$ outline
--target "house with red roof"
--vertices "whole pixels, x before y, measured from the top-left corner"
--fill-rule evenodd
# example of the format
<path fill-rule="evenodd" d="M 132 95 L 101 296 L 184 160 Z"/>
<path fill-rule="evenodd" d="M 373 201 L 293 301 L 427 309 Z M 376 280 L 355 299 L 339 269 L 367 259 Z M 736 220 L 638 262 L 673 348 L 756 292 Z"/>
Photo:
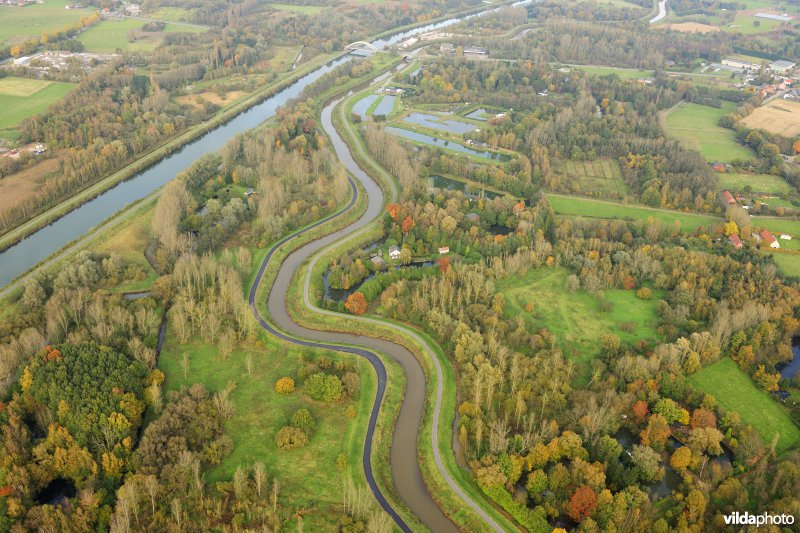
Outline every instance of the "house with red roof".
<path fill-rule="evenodd" d="M 780 245 L 773 235 L 766 228 L 759 233 L 760 241 L 767 244 L 771 248 L 776 248 L 774 249 L 780 248 Z"/>
<path fill-rule="evenodd" d="M 738 250 L 743 248 L 743 243 L 738 234 L 733 234 L 729 236 L 729 240 L 733 247 Z"/>
<path fill-rule="evenodd" d="M 734 205 L 736 202 L 735 198 L 733 196 L 729 191 L 726 190 L 722 192 L 722 197 L 725 202 L 730 205 Z"/>

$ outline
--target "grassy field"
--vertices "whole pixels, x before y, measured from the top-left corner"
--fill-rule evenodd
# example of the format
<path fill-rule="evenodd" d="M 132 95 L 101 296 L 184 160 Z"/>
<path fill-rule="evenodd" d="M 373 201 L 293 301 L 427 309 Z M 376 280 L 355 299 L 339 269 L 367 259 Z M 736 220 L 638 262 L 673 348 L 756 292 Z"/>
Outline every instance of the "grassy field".
<path fill-rule="evenodd" d="M 44 33 L 58 31 L 71 26 L 92 13 L 92 9 L 66 10 L 64 6 L 74 0 L 49 0 L 42 4 L 35 4 L 23 7 L 1 5 L 0 10 L 0 45 L 11 45 L 20 43 L 32 38 L 38 38 Z"/>
<path fill-rule="evenodd" d="M 599 338 L 604 334 L 612 333 L 618 335 L 623 343 L 629 344 L 641 339 L 654 340 L 658 338 L 654 328 L 658 320 L 656 304 L 660 296 L 656 291 L 650 301 L 642 300 L 636 297 L 634 292 L 615 289 L 605 291 L 605 298 L 614 305 L 610 312 L 600 312 L 600 299 L 582 290 L 570 294 L 566 289 L 566 280 L 570 272 L 563 268 L 530 270 L 525 276 L 498 281 L 496 285 L 498 290 L 504 293 L 506 304 L 506 316 L 522 316 L 532 332 L 545 327 L 555 336 L 564 354 L 581 365 L 585 373 L 591 360 L 598 354 L 600 349 Z M 621 325 L 626 323 L 634 327 L 626 332 Z M 527 304 L 534 305 L 531 313 L 526 310 Z"/>
<path fill-rule="evenodd" d="M 552 194 L 547 194 L 547 199 L 557 214 L 586 217 L 631 220 L 646 220 L 651 217 L 660 222 L 664 226 L 672 226 L 675 222 L 679 222 L 683 231 L 693 231 L 699 227 L 711 224 L 722 223 L 721 219 L 710 215 L 706 215 L 661 209 L 650 208 L 642 205 L 633 205 L 571 196 Z"/>
<path fill-rule="evenodd" d="M 0 131 L 12 128 L 26 118 L 43 112 L 52 104 L 64 97 L 75 85 L 68 83 L 24 79 L 15 77 L 0 78 Z"/>
<path fill-rule="evenodd" d="M 274 3 L 270 6 L 278 10 L 287 12 L 303 14 L 313 14 L 317 13 L 321 11 L 326 8 L 324 6 L 304 5 L 294 5 L 286 4 Z"/>
<path fill-rule="evenodd" d="M 800 277 L 800 255 L 780 253 L 771 253 L 772 257 L 779 269 L 784 275 L 794 277 Z"/>
<path fill-rule="evenodd" d="M 730 102 L 724 102 L 720 109 L 693 103 L 682 103 L 666 116 L 667 134 L 681 141 L 687 148 L 698 150 L 707 161 L 729 162 L 738 159 L 749 159 L 753 156 L 751 151 L 735 141 L 734 132 L 717 125 L 718 119 L 731 110 L 734 104 Z"/>
<path fill-rule="evenodd" d="M 718 175 L 720 182 L 720 187 L 724 189 L 730 189 L 734 191 L 741 191 L 749 184 L 754 192 L 760 192 L 778 194 L 789 194 L 793 189 L 788 183 L 778 176 L 763 174 L 735 173 L 720 173 Z"/>
<path fill-rule="evenodd" d="M 800 102 L 789 101 L 777 98 L 767 104 L 756 109 L 749 115 L 740 122 L 750 128 L 762 129 L 791 138 L 800 134 Z"/>
<path fill-rule="evenodd" d="M 118 50 L 143 51 L 152 51 L 160 44 L 165 33 L 184 32 L 190 32 L 197 33 L 205 30 L 196 26 L 190 26 L 177 23 L 168 23 L 162 32 L 147 32 L 139 31 L 147 23 L 141 20 L 126 19 L 124 20 L 104 20 L 81 33 L 78 38 L 84 45 L 87 51 L 101 53 L 113 53 Z M 128 36 L 131 30 L 135 35 L 132 41 Z"/>
<path fill-rule="evenodd" d="M 792 235 L 793 237 L 800 238 L 800 221 L 791 220 L 779 217 L 752 217 L 752 223 L 754 228 L 758 228 L 765 227 L 769 230 L 775 233 L 787 233 Z"/>
<path fill-rule="evenodd" d="M 569 177 L 572 185 L 578 187 L 577 190 L 598 192 L 610 194 L 624 195 L 629 191 L 623 179 L 618 162 L 610 159 L 600 159 L 593 161 L 564 161 L 558 171 Z"/>
<path fill-rule="evenodd" d="M 649 78 L 653 76 L 654 72 L 650 70 L 631 69 L 600 66 L 576 66 L 574 67 L 591 75 L 603 76 L 613 74 L 615 74 L 621 78 L 628 79 Z"/>
<path fill-rule="evenodd" d="M 157 20 L 171 21 L 176 22 L 187 22 L 190 20 L 191 10 L 179 7 L 160 7 L 159 9 L 147 14 L 147 17 Z"/>
<path fill-rule="evenodd" d="M 303 355 L 293 347 L 279 344 L 271 338 L 261 347 L 254 345 L 235 350 L 228 360 L 222 360 L 215 345 L 192 339 L 184 346 L 179 345 L 174 335 L 170 332 L 159 360 L 159 368 L 167 375 L 166 388 L 171 391 L 195 383 L 202 383 L 210 392 L 222 391 L 232 382 L 236 384 L 231 396 L 237 412 L 226 424 L 226 433 L 233 439 L 234 451 L 208 474 L 209 482 L 230 479 L 238 465 L 248 466 L 257 461 L 264 461 L 271 479 L 276 476 L 281 485 L 281 493 L 291 495 L 293 503 L 308 502 L 308 507 L 323 502 L 329 504 L 339 504 L 343 472 L 336 468 L 336 458 L 345 452 L 351 465 L 360 465 L 360 451 L 363 435 L 354 435 L 355 422 L 348 419 L 345 414 L 348 403 L 326 404 L 312 400 L 302 392 L 301 381 L 297 379 L 297 372 L 303 364 Z M 318 428 L 306 446 L 288 451 L 278 449 L 274 441 L 275 434 L 282 426 L 287 425 L 292 414 L 301 407 L 309 409 L 318 421 Z M 361 379 L 361 389 L 355 404 L 356 409 L 365 419 L 374 394 L 374 376 L 365 364 L 358 362 Z M 282 376 L 292 376 L 296 382 L 295 393 L 281 395 L 274 392 L 274 382 Z M 189 364 L 184 378 L 183 353 L 188 354 Z M 246 364 L 248 356 L 252 361 L 252 372 L 248 375 Z M 330 352 L 330 357 L 335 361 L 341 359 L 339 355 Z"/>
<path fill-rule="evenodd" d="M 727 31 L 736 32 L 749 35 L 772 32 L 782 24 L 778 21 L 754 17 L 753 15 L 741 13 L 737 13 L 732 24 L 728 26 L 722 27 Z M 758 26 L 754 24 L 756 21 L 760 22 Z"/>
<path fill-rule="evenodd" d="M 757 387 L 747 375 L 728 357 L 719 361 L 690 376 L 687 381 L 696 388 L 713 395 L 721 406 L 728 410 L 737 412 L 744 424 L 752 426 L 760 435 L 765 444 L 769 445 L 777 432 L 779 437 L 776 449 L 779 453 L 800 444 L 800 430 L 783 408 Z"/>

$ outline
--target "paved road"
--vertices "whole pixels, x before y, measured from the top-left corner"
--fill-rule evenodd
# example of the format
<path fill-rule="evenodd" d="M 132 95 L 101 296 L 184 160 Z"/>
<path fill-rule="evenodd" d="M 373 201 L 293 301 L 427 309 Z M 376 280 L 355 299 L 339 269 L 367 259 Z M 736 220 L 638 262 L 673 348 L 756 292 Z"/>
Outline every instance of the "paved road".
<path fill-rule="evenodd" d="M 407 378 L 405 395 L 392 436 L 390 463 L 394 484 L 399 496 L 425 525 L 433 531 L 456 531 L 456 527 L 441 511 L 428 493 L 420 472 L 417 453 L 420 425 L 425 405 L 426 377 L 420 364 L 411 352 L 399 344 L 354 334 L 322 332 L 306 328 L 294 323 L 288 314 L 286 307 L 289 286 L 294 275 L 310 257 L 314 263 L 322 251 L 359 235 L 382 213 L 384 195 L 377 183 L 357 165 L 348 148 L 332 125 L 331 116 L 335 102 L 322 111 L 322 125 L 330 137 L 338 158 L 363 186 L 368 200 L 367 210 L 358 220 L 345 228 L 305 245 L 288 256 L 281 266 L 268 296 L 267 306 L 272 324 L 266 322 L 258 313 L 255 303 L 257 287 L 270 260 L 277 248 L 311 228 L 298 231 L 279 242 L 269 252 L 250 291 L 250 306 L 262 327 L 283 339 L 306 346 L 313 346 L 342 351 L 363 357 L 371 363 L 378 378 L 378 390 L 370 417 L 362 461 L 368 483 L 379 503 L 403 530 L 408 528 L 379 490 L 370 466 L 372 441 L 377 416 L 386 385 L 386 369 L 375 353 L 382 353 L 399 363 Z M 463 500 L 487 521 L 488 528 L 500 531 L 500 527 L 459 487 L 446 471 L 439 452 L 438 433 L 433 431 L 432 439 L 436 465 L 446 481 Z M 443 393 L 443 374 L 441 366 L 431 350 L 419 336 L 405 328 L 396 328 L 414 337 L 427 349 L 435 364 L 437 381 L 434 409 L 434 427 L 438 427 Z M 309 298 L 310 268 L 307 272 L 304 288 L 304 301 L 314 312 L 331 313 L 314 307 Z M 358 193 L 351 181 L 353 196 L 349 205 L 354 205 Z M 312 226 L 313 228 L 339 215 L 332 215 Z M 392 185 L 391 197 L 397 194 Z M 343 344 L 357 347 L 340 348 Z M 359 318 L 368 322 L 375 320 Z"/>
<path fill-rule="evenodd" d="M 649 20 L 650 24 L 653 24 L 661 20 L 666 17 L 667 12 L 666 7 L 667 0 L 660 0 L 658 3 L 658 14 L 653 18 Z"/>

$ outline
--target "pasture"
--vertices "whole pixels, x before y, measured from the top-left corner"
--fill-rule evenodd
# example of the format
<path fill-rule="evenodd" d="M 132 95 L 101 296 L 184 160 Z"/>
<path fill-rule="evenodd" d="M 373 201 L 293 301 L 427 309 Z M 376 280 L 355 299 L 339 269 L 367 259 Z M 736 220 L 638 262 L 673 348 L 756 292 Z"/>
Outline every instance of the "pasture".
<path fill-rule="evenodd" d="M 765 444 L 769 446 L 776 433 L 779 435 L 776 450 L 779 454 L 800 444 L 800 430 L 785 410 L 766 393 L 757 387 L 746 373 L 742 371 L 734 361 L 728 358 L 724 358 L 688 377 L 688 382 L 696 389 L 713 395 L 721 406 L 730 411 L 737 411 L 743 424 L 751 426 L 758 432 Z"/>
<path fill-rule="evenodd" d="M 52 104 L 64 97 L 75 86 L 69 83 L 34 80 L 15 77 L 0 78 L 0 135 L 13 128 L 23 120 L 31 116 L 43 113 Z"/>
<path fill-rule="evenodd" d="M 624 344 L 631 344 L 641 339 L 651 341 L 659 339 L 655 330 L 659 319 L 656 310 L 656 303 L 661 295 L 655 290 L 651 300 L 641 300 L 635 296 L 635 290 L 607 289 L 604 294 L 605 299 L 612 304 L 611 311 L 600 311 L 601 298 L 582 290 L 571 293 L 566 289 L 566 281 L 571 272 L 564 268 L 543 268 L 530 271 L 524 276 L 500 280 L 496 283 L 497 289 L 505 295 L 505 314 L 510 317 L 522 317 L 532 333 L 546 327 L 555 337 L 565 356 L 574 360 L 587 370 L 592 359 L 598 355 L 600 350 L 600 337 L 605 334 L 616 334 Z"/>
<path fill-rule="evenodd" d="M 574 68 L 584 71 L 589 75 L 604 76 L 614 74 L 623 79 L 629 79 L 650 78 L 654 76 L 654 71 L 650 70 L 646 70 L 626 68 L 609 67 L 605 66 L 592 66 L 574 65 Z"/>
<path fill-rule="evenodd" d="M 772 253 L 769 255 L 771 255 L 780 272 L 786 276 L 795 277 L 800 277 L 800 254 Z"/>
<path fill-rule="evenodd" d="M 89 15 L 94 11 L 90 9 L 66 10 L 64 6 L 74 0 L 49 0 L 42 4 L 33 4 L 25 7 L 0 5 L 0 45 L 7 46 L 20 43 L 33 38 L 38 38 L 44 33 L 54 32 L 65 29 L 80 22 L 81 18 Z"/>
<path fill-rule="evenodd" d="M 686 148 L 697 150 L 708 161 L 728 162 L 739 159 L 746 160 L 752 158 L 752 152 L 746 147 L 737 143 L 735 139 L 735 133 L 731 130 L 718 126 L 718 119 L 733 109 L 734 104 L 730 102 L 723 102 L 722 108 L 716 108 L 693 103 L 683 102 L 666 114 L 666 129 L 668 135 L 679 140 Z"/>
<path fill-rule="evenodd" d="M 558 172 L 565 175 L 569 178 L 568 182 L 572 190 L 585 192 L 589 191 L 620 196 L 628 193 L 628 188 L 622 178 L 621 170 L 617 161 L 609 159 L 600 159 L 593 161 L 564 161 Z"/>
<path fill-rule="evenodd" d="M 800 102 L 780 99 L 776 99 L 756 109 L 749 115 L 740 122 L 750 128 L 763 129 L 767 131 L 791 138 L 800 134 Z"/>
<path fill-rule="evenodd" d="M 764 174 L 757 174 L 733 172 L 731 173 L 722 173 L 718 174 L 721 188 L 736 191 L 743 191 L 748 185 L 755 192 L 778 194 L 788 194 L 792 192 L 792 187 L 779 176 Z"/>
<path fill-rule="evenodd" d="M 748 12 L 738 12 L 735 17 L 733 23 L 723 29 L 727 31 L 741 33 L 745 35 L 753 35 L 757 34 L 768 33 L 780 27 L 781 22 L 773 20 L 754 17 L 755 12 L 746 11 Z"/>
<path fill-rule="evenodd" d="M 672 226 L 678 222 L 682 231 L 693 231 L 702 226 L 722 223 L 722 219 L 713 216 L 662 209 L 652 208 L 643 205 L 625 204 L 588 198 L 553 194 L 547 194 L 548 201 L 558 215 L 563 215 L 595 218 L 645 221 L 650 218 L 660 223 L 662 227 Z"/>

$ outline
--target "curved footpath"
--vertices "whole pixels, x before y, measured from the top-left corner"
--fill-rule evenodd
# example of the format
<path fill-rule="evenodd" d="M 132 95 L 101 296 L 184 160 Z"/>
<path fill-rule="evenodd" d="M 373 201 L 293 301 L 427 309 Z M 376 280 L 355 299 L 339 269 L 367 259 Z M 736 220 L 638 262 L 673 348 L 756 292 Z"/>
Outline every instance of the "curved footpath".
<path fill-rule="evenodd" d="M 419 467 L 417 451 L 418 437 L 425 405 L 426 379 L 423 369 L 416 357 L 405 347 L 389 341 L 354 334 L 323 332 L 306 328 L 295 323 L 289 315 L 286 305 L 289 287 L 294 275 L 306 261 L 329 247 L 337 245 L 362 233 L 382 213 L 384 196 L 380 187 L 354 160 L 347 146 L 333 126 L 331 119 L 332 110 L 338 102 L 332 102 L 322 112 L 322 126 L 329 136 L 339 160 L 362 185 L 367 194 L 368 205 L 364 214 L 356 221 L 346 227 L 307 244 L 290 254 L 282 263 L 268 297 L 267 305 L 272 325 L 260 316 L 255 301 L 259 284 L 274 253 L 288 241 L 340 215 L 356 203 L 358 191 L 351 180 L 353 196 L 346 210 L 327 217 L 282 239 L 271 248 L 260 268 L 249 293 L 249 303 L 252 311 L 263 328 L 282 339 L 299 345 L 341 351 L 366 358 L 376 371 L 378 382 L 377 394 L 368 425 L 362 462 L 368 484 L 381 506 L 395 521 L 400 528 L 406 531 L 411 530 L 382 494 L 375 481 L 371 466 L 372 440 L 380 406 L 386 387 L 386 368 L 375 352 L 382 353 L 392 358 L 400 364 L 407 377 L 407 385 L 402 406 L 393 431 L 390 458 L 393 481 L 398 494 L 416 516 L 432 531 L 455 531 L 456 527 L 442 512 L 432 499 L 424 483 Z M 445 470 L 439 451 L 437 431 L 443 393 L 442 369 L 431 349 L 423 343 L 436 365 L 436 395 L 434 403 L 434 429 L 432 436 L 437 467 L 448 484 L 493 530 L 502 530 L 480 507 L 463 492 Z M 307 306 L 317 313 L 329 313 L 313 307 L 309 297 L 309 274 L 307 274 L 304 290 L 304 298 Z M 398 327 L 398 331 L 421 338 L 404 328 Z M 392 189 L 392 198 L 397 193 Z"/>

